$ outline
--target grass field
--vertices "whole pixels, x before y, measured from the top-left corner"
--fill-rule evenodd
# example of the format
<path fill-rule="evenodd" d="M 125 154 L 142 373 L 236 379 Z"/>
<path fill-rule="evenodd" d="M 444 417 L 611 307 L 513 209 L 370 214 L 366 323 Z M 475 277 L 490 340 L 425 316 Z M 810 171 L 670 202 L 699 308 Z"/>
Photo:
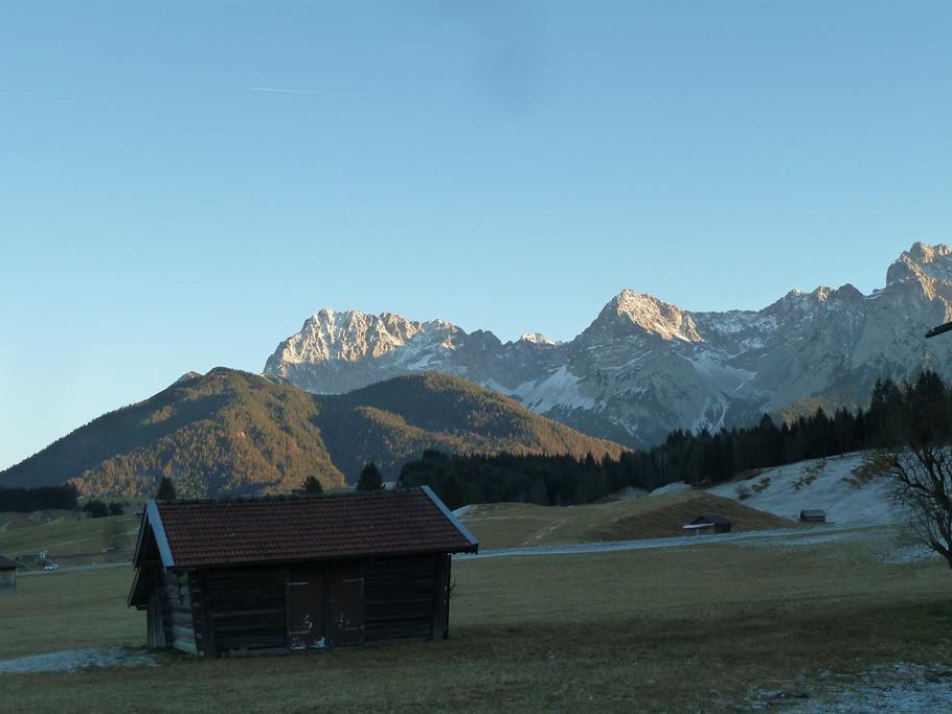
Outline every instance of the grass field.
<path fill-rule="evenodd" d="M 139 518 L 133 515 L 114 516 L 99 518 L 78 518 L 72 511 L 41 511 L 34 514 L 0 513 L 0 553 L 12 558 L 19 554 L 34 554 L 47 550 L 49 559 L 62 564 L 89 564 L 116 559 L 107 554 L 103 556 L 103 550 L 110 547 L 116 547 L 126 552 L 124 558 L 129 559 L 129 552 L 134 546 L 138 530 Z"/>
<path fill-rule="evenodd" d="M 89 669 L 71 673 L 0 675 L 0 693 L 20 711 L 174 711 L 465 710 L 744 711 L 761 690 L 776 691 L 802 704 L 832 672 L 849 680 L 874 666 L 899 662 L 952 665 L 952 574 L 937 562 L 891 563 L 885 556 L 895 548 L 895 532 L 883 527 L 860 533 L 864 536 L 793 548 L 777 544 L 730 544 L 711 541 L 688 547 L 593 554 L 462 560 L 454 563 L 455 584 L 450 640 L 433 643 L 403 643 L 322 654 L 265 658 L 205 660 L 175 653 L 161 653 L 158 666 L 129 669 Z M 145 616 L 124 607 L 132 569 L 119 568 L 21 577 L 18 594 L 0 599 L 0 659 L 78 647 L 113 645 L 141 647 L 145 640 Z"/>

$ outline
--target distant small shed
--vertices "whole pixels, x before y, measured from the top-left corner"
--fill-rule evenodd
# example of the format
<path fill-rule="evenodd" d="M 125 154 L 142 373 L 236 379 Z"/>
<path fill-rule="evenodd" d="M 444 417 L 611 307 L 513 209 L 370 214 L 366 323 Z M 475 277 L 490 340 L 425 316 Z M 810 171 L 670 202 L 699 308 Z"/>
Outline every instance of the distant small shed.
<path fill-rule="evenodd" d="M 332 648 L 400 638 L 441 639 L 448 636 L 451 553 L 477 552 L 478 542 L 428 487 L 350 495 L 228 501 L 148 501 L 143 515 L 133 563 L 136 571 L 127 603 L 147 613 L 148 644 L 153 647 L 172 647 L 201 656 Z"/>
<path fill-rule="evenodd" d="M 691 522 L 682 526 L 682 530 L 687 534 L 694 535 L 701 535 L 731 532 L 732 524 L 730 520 L 722 515 L 714 513 L 706 513 L 699 516 Z"/>
<path fill-rule="evenodd" d="M 826 523 L 826 514 L 824 510 L 820 509 L 801 509 L 799 520 L 802 522 L 807 522 Z"/>
<path fill-rule="evenodd" d="M 19 564 L 15 561 L 0 555 L 0 594 L 12 593 L 16 592 L 16 572 Z"/>

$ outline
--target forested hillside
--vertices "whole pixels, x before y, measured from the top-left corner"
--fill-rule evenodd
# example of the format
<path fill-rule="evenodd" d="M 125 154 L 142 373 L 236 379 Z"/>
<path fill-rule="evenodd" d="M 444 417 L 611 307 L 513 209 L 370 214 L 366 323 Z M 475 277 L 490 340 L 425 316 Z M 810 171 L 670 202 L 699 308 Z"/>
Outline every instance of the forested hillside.
<path fill-rule="evenodd" d="M 409 459 L 418 458 L 426 448 L 459 454 L 569 455 L 579 460 L 590 452 L 600 459 L 605 454 L 617 459 L 624 449 L 618 444 L 588 436 L 528 411 L 512 399 L 477 386 L 460 378 L 436 373 L 425 373 L 400 377 L 343 395 L 319 397 L 321 408 L 317 422 L 336 463 L 352 481 L 364 462 L 376 462 L 387 478 L 396 478 L 401 465 Z"/>
<path fill-rule="evenodd" d="M 171 478 L 179 497 L 239 496 L 290 492 L 314 475 L 326 490 L 356 481 L 363 464 L 376 461 L 386 476 L 395 478 L 405 460 L 419 457 L 429 447 L 456 453 L 588 454 L 619 456 L 622 446 L 585 436 L 527 411 L 513 401 L 453 377 L 427 374 L 382 383 L 349 395 L 316 397 L 280 380 L 218 367 L 204 376 L 192 373 L 145 401 L 108 413 L 58 440 L 39 453 L 0 474 L 0 487 L 45 486 L 71 482 L 84 494 L 102 496 L 153 496 L 162 476 Z"/>
<path fill-rule="evenodd" d="M 318 409 L 314 398 L 292 386 L 239 371 L 217 368 L 204 375 L 189 375 L 149 399 L 104 415 L 57 441 L 34 456 L 0 474 L 0 486 L 34 486 L 56 484 L 71 480 L 84 494 L 140 496 L 152 496 L 162 475 L 173 479 L 178 496 L 238 495 L 289 491 L 314 474 L 327 489 L 343 485 L 344 477 L 331 461 L 313 419 Z"/>

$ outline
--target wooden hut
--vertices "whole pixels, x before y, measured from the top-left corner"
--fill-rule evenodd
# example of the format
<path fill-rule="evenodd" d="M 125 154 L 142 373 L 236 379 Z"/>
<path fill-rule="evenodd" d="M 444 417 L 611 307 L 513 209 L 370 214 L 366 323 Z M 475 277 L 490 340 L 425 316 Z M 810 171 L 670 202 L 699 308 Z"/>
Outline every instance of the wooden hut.
<path fill-rule="evenodd" d="M 731 532 L 732 524 L 730 520 L 724 516 L 714 513 L 706 513 L 699 516 L 691 522 L 682 526 L 682 530 L 687 534 L 694 535 L 701 535 Z"/>
<path fill-rule="evenodd" d="M 172 647 L 201 656 L 330 648 L 403 638 L 440 639 L 448 636 L 451 553 L 477 553 L 478 542 L 430 489 L 426 487 L 352 495 L 228 501 L 149 501 L 143 513 L 133 564 L 136 570 L 128 604 L 147 612 L 148 644 L 153 647 Z"/>
<path fill-rule="evenodd" d="M 799 520 L 802 522 L 825 523 L 826 521 L 826 514 L 824 510 L 820 509 L 801 509 Z"/>
<path fill-rule="evenodd" d="M 17 569 L 19 564 L 15 561 L 0 555 L 0 594 L 16 593 L 16 589 L 17 579 L 16 581 Z"/>

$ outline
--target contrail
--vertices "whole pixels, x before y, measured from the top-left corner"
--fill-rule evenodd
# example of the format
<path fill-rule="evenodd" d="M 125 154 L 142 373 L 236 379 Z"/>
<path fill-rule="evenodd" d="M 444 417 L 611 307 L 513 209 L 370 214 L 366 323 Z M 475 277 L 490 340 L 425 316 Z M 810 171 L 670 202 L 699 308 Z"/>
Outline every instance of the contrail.
<path fill-rule="evenodd" d="M 301 94 L 348 97 L 361 97 L 365 95 L 359 93 L 336 91 L 326 91 L 295 88 L 252 87 L 251 88 L 252 91 L 278 93 Z"/>

